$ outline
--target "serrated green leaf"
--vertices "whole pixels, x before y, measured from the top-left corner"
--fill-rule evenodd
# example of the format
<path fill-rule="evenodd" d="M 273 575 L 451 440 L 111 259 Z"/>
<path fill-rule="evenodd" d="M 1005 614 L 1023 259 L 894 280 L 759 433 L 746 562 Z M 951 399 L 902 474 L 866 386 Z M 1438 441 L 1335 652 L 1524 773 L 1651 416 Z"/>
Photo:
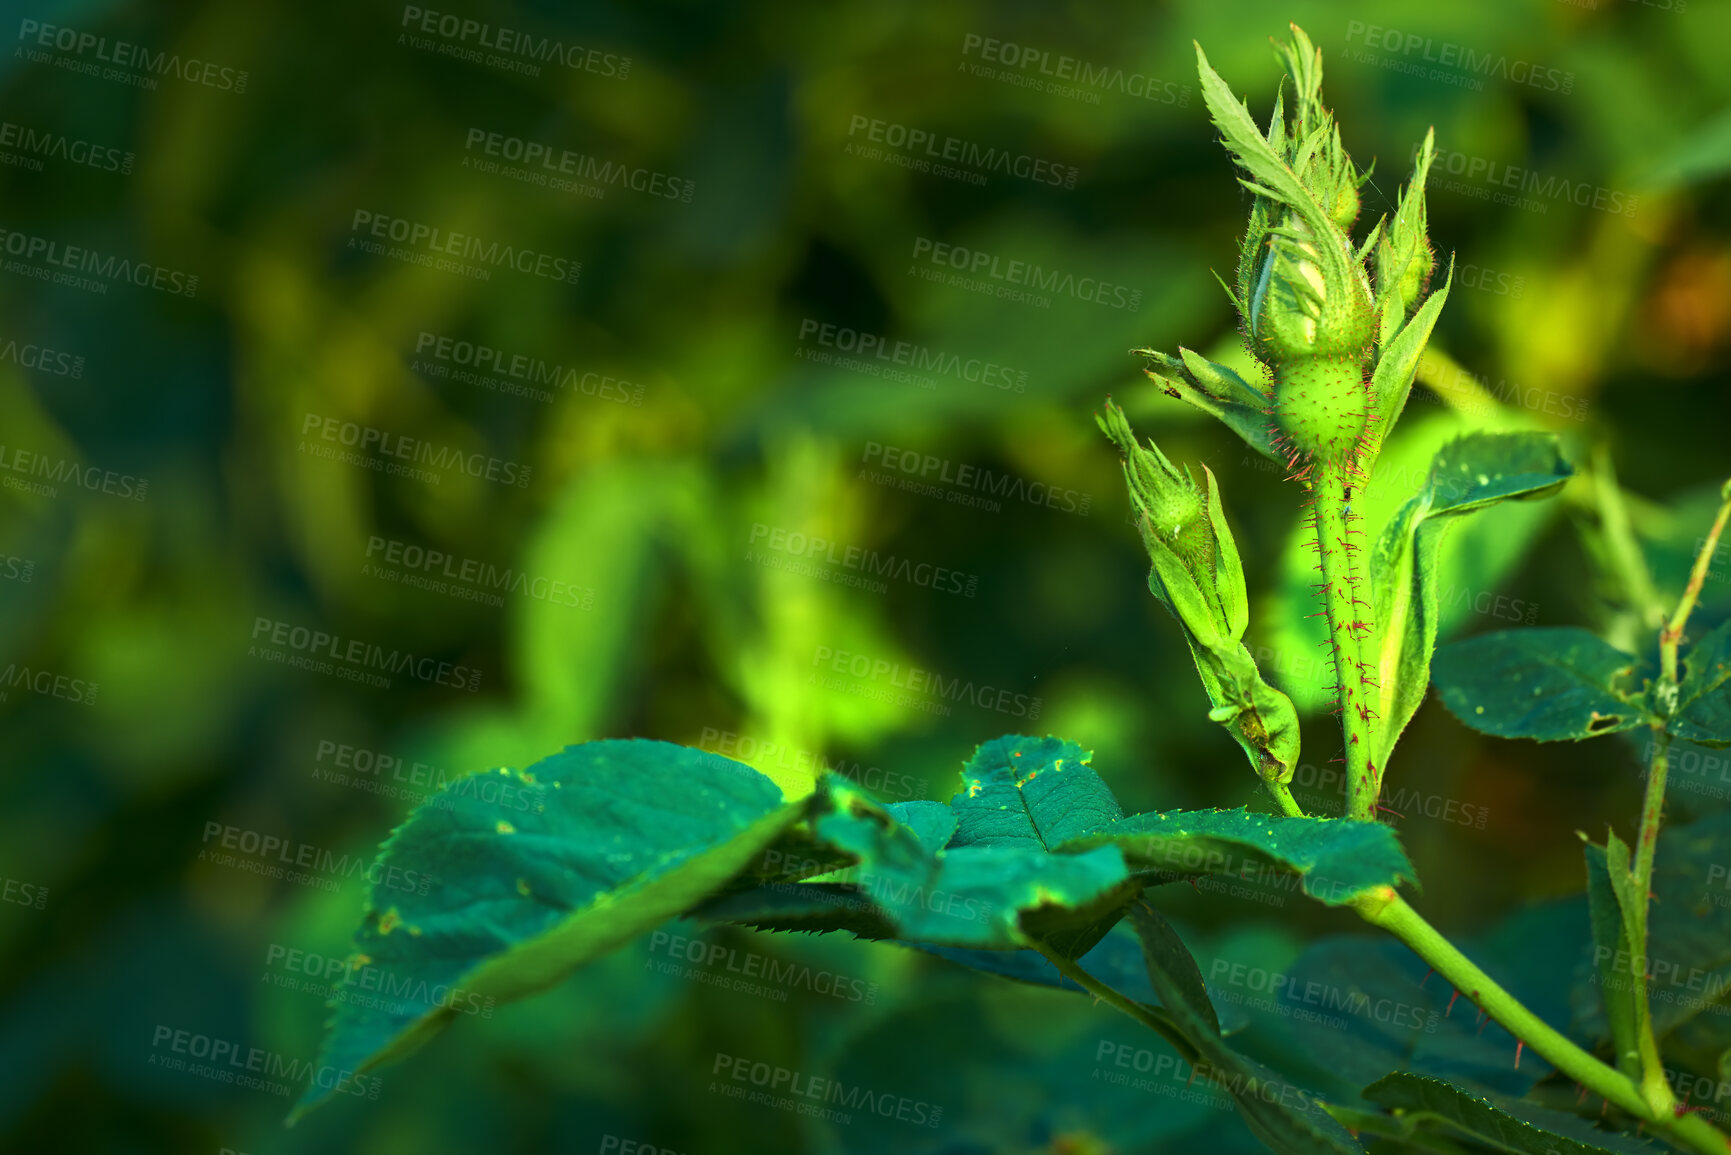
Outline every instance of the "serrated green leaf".
<path fill-rule="evenodd" d="M 463 790 L 461 778 L 414 811 L 383 847 L 367 912 L 354 941 L 365 967 L 350 969 L 339 986 L 320 1061 L 341 1070 L 362 1071 L 413 1051 L 458 1015 L 489 1000 L 511 1000 L 546 989 L 595 957 L 674 917 L 726 884 L 803 813 L 802 803 L 783 804 L 781 790 L 756 770 L 725 758 L 657 741 L 600 741 L 571 747 L 520 772 L 500 771 L 500 791 Z M 376 983 L 381 973 L 399 995 L 382 1000 L 359 988 L 362 977 Z M 312 1086 L 290 1120 L 317 1105 L 329 1092 Z M 436 879 L 425 893 L 401 885 L 402 878 Z M 539 811 L 519 804 L 530 795 L 543 803 Z"/>
<path fill-rule="evenodd" d="M 1578 740 L 1648 724 L 1651 718 L 1638 675 L 1644 663 L 1579 627 L 1538 627 L 1480 635 L 1438 649 L 1433 664 L 1433 676 L 1445 706 L 1469 727 L 1495 736 L 1543 741 Z"/>
<path fill-rule="evenodd" d="M 1698 745 L 1716 748 L 1731 746 L 1731 662 L 1731 622 L 1726 622 L 1703 637 L 1684 655 L 1685 675 L 1680 684 L 1676 709 L 1667 727 L 1672 735 Z"/>
<path fill-rule="evenodd" d="M 1618 1068 L 1626 1075 L 1639 1079 L 1640 1002 L 1630 981 L 1631 937 L 1624 908 L 1616 889 L 1608 866 L 1606 849 L 1588 843 L 1584 849 L 1587 871 L 1587 893 L 1594 940 L 1594 961 L 1603 1008 L 1611 1033 Z M 1623 874 L 1627 872 L 1627 849 L 1620 842 Z"/>
<path fill-rule="evenodd" d="M 1379 727 L 1370 761 L 1384 769 L 1400 736 L 1422 702 L 1430 681 L 1430 668 L 1439 628 L 1439 559 L 1442 542 L 1453 518 L 1508 499 L 1538 497 L 1559 488 L 1573 473 L 1550 434 L 1483 432 L 1462 436 L 1448 443 L 1434 456 L 1425 486 L 1392 517 L 1373 549 L 1370 568 L 1374 607 L 1371 651 L 1376 671 Z M 1429 306 L 1429 302 L 1414 317 L 1415 323 Z"/>
<path fill-rule="evenodd" d="M 1429 1126 L 1438 1126 L 1512 1155 L 1620 1155 L 1652 1149 L 1611 1133 L 1592 1131 L 1591 1142 L 1569 1137 L 1550 1127 L 1565 1127 L 1574 1132 L 1585 1126 L 1574 1117 L 1521 1105 L 1521 1114 L 1548 1122 L 1549 1128 L 1522 1119 L 1488 1100 L 1441 1080 L 1402 1072 L 1393 1072 L 1364 1089 L 1364 1098 L 1408 1115 Z"/>
<path fill-rule="evenodd" d="M 1270 815 L 1240 810 L 1154 812 L 1127 817 L 1078 836 L 1060 848 L 1064 852 L 1106 845 L 1119 847 L 1133 868 L 1168 875 L 1236 874 L 1268 868 L 1296 874 L 1305 893 L 1329 905 L 1342 905 L 1378 886 L 1395 886 L 1417 878 L 1393 830 L 1384 825 L 1350 820 Z"/>
<path fill-rule="evenodd" d="M 808 801 L 811 843 L 825 854 L 843 854 L 852 865 L 801 881 L 774 881 L 718 897 L 697 907 L 694 916 L 770 930 L 848 930 L 862 937 L 988 950 L 1017 950 L 1029 947 L 1033 936 L 1065 932 L 1091 936 L 1076 949 L 1087 950 L 1110 926 L 1119 912 L 1140 889 L 1116 847 L 1101 846 L 1084 853 L 1051 854 L 1042 838 L 1040 823 L 1050 824 L 1046 832 L 1068 830 L 1067 807 L 1096 817 L 1117 811 L 1110 793 L 1081 759 L 1086 753 L 1057 739 L 1005 739 L 982 746 L 970 768 L 986 782 L 978 796 L 957 795 L 954 815 L 946 821 L 933 812 L 934 803 L 900 804 L 920 829 L 899 822 L 895 813 L 840 776 L 825 775 Z M 1013 757 L 1020 750 L 1028 755 L 1027 778 L 1015 781 L 1024 766 Z M 956 831 L 947 848 L 934 841 L 952 828 Z"/>
<path fill-rule="evenodd" d="M 963 770 L 963 789 L 949 803 L 957 824 L 951 846 L 1018 846 L 1049 850 L 1091 828 L 1120 819 L 1123 813 L 1109 787 L 1090 766 L 1092 752 L 1059 738 L 1007 735 L 981 744 Z"/>
<path fill-rule="evenodd" d="M 1196 962 L 1168 922 L 1144 901 L 1133 904 L 1128 918 L 1142 943 L 1148 977 L 1175 1029 L 1195 1051 L 1198 1065 L 1207 1067 L 1209 1080 L 1232 1095 L 1248 1128 L 1279 1155 L 1362 1155 L 1363 1148 L 1312 1096 L 1273 1071 L 1233 1050 L 1223 1039 Z"/>

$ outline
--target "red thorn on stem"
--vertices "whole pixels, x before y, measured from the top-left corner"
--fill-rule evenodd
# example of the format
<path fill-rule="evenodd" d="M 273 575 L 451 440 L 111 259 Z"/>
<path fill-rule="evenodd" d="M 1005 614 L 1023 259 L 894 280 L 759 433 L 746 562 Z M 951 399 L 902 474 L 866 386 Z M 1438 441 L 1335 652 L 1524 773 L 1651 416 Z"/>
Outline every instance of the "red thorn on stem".
<path fill-rule="evenodd" d="M 1445 1012 L 1445 1017 L 1449 1017 L 1452 1012 L 1452 1008 L 1456 1001 L 1460 997 L 1460 993 L 1457 988 L 1452 994 Z"/>
<path fill-rule="evenodd" d="M 1427 968 L 1427 972 L 1423 979 L 1421 979 L 1420 988 L 1423 988 L 1429 977 L 1435 973 L 1434 968 Z"/>
<path fill-rule="evenodd" d="M 1515 1069 L 1519 1070 L 1519 1065 L 1522 1052 L 1524 1048 L 1524 1041 L 1517 1039 L 1517 1047 L 1514 1065 Z"/>

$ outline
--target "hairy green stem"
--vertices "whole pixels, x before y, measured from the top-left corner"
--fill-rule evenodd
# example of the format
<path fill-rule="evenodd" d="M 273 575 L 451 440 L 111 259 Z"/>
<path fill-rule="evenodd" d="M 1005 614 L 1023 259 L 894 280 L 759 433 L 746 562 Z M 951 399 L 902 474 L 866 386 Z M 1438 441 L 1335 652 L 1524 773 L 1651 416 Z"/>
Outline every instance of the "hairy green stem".
<path fill-rule="evenodd" d="M 1350 513 L 1350 497 L 1357 474 L 1349 462 L 1339 461 L 1318 464 L 1314 481 L 1314 512 L 1325 609 L 1336 673 L 1347 771 L 1347 817 L 1373 821 L 1380 788 L 1380 770 L 1369 762 L 1375 716 L 1365 677 L 1359 641 L 1367 629 L 1371 597 L 1361 575 L 1364 565 L 1357 555 L 1364 537 L 1352 527 L 1358 515 Z"/>
<path fill-rule="evenodd" d="M 1600 1061 L 1539 1018 L 1493 980 L 1428 923 L 1390 887 L 1379 887 L 1353 903 L 1363 919 L 1396 935 L 1443 977 L 1519 1040 L 1572 1080 L 1690 1149 L 1706 1155 L 1727 1155 L 1731 1150 L 1731 1140 L 1701 1117 L 1693 1114 L 1676 1115 L 1669 1109 L 1657 1110 L 1627 1077 Z"/>

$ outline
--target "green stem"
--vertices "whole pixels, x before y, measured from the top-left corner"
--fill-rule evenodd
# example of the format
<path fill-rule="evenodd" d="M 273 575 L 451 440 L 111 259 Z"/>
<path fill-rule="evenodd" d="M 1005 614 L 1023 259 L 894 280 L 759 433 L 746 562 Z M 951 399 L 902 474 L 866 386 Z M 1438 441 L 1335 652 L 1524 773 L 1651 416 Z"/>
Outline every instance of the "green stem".
<path fill-rule="evenodd" d="M 1283 813 L 1289 817 L 1306 817 L 1305 813 L 1293 797 L 1287 784 L 1265 779 L 1268 790 Z"/>
<path fill-rule="evenodd" d="M 1652 1026 L 1647 978 L 1647 934 L 1652 868 L 1658 832 L 1661 823 L 1670 738 L 1663 721 L 1656 721 L 1652 727 L 1653 753 L 1647 780 L 1633 872 L 1636 908 L 1633 912 L 1635 941 L 1630 944 L 1630 958 L 1638 961 L 1638 969 L 1632 965 L 1630 977 L 1637 1002 L 1636 1017 L 1641 1067 L 1641 1089 L 1648 1102 L 1656 1108 L 1669 1106 L 1674 1101 L 1664 1070 L 1657 1039 Z"/>
<path fill-rule="evenodd" d="M 1172 1025 L 1158 1008 L 1150 1007 L 1129 998 L 1086 972 L 1076 961 L 1049 947 L 1037 939 L 1032 939 L 1032 946 L 1056 968 L 1063 977 L 1068 978 L 1097 999 L 1106 1003 L 1153 1030 L 1169 1043 L 1187 1061 L 1195 1065 L 1196 1055 L 1191 1045 Z"/>
<path fill-rule="evenodd" d="M 1627 1077 L 1601 1062 L 1531 1012 L 1435 930 L 1390 887 L 1380 887 L 1361 898 L 1353 905 L 1363 919 L 1396 935 L 1443 977 L 1519 1040 L 1572 1080 L 1685 1146 L 1704 1155 L 1727 1155 L 1731 1150 L 1731 1140 L 1698 1115 L 1675 1116 L 1670 1110 L 1657 1110 Z"/>
<path fill-rule="evenodd" d="M 1655 1108 L 1668 1107 L 1673 1101 L 1651 1020 L 1647 971 L 1648 920 L 1656 842 L 1662 825 L 1670 739 L 1667 723 L 1677 708 L 1679 649 L 1689 617 L 1697 601 L 1719 539 L 1731 514 L 1731 481 L 1722 490 L 1722 504 L 1692 568 L 1690 579 L 1673 615 L 1660 632 L 1661 670 L 1654 699 L 1658 715 L 1651 725 L 1653 747 L 1632 871 L 1636 908 L 1634 912 L 1635 939 L 1630 948 L 1632 958 L 1640 962 L 1640 974 L 1632 975 L 1637 1001 L 1637 1020 L 1641 1029 L 1642 1092 Z"/>
<path fill-rule="evenodd" d="M 1350 490 L 1358 475 L 1348 462 L 1324 462 L 1317 467 L 1313 493 L 1324 602 L 1339 692 L 1348 786 L 1347 816 L 1362 820 L 1373 820 L 1380 787 L 1380 770 L 1370 763 L 1375 715 L 1365 679 L 1360 643 L 1369 613 L 1369 592 L 1360 575 L 1364 565 L 1356 558 L 1363 536 L 1352 527 L 1358 515 L 1349 513 Z"/>

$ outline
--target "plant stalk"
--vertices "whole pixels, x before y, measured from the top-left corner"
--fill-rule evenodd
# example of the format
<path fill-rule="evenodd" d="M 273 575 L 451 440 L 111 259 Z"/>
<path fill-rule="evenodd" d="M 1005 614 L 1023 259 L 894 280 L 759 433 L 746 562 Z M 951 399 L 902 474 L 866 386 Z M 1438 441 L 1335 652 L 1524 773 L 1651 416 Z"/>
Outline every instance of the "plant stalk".
<path fill-rule="evenodd" d="M 1178 1052 L 1194 1065 L 1194 1051 L 1190 1044 L 1166 1019 L 1158 1008 L 1150 1007 L 1129 998 L 1086 972 L 1076 961 L 1053 949 L 1037 939 L 1033 939 L 1030 944 L 1057 969 L 1062 976 L 1075 983 L 1090 994 L 1156 1032 Z"/>
<path fill-rule="evenodd" d="M 1265 779 L 1265 783 L 1271 795 L 1284 815 L 1288 817 L 1306 817 L 1305 813 L 1293 797 L 1287 784 L 1281 782 Z"/>
<path fill-rule="evenodd" d="M 1619 1072 L 1601 1062 L 1527 1009 L 1430 925 L 1391 887 L 1380 887 L 1354 902 L 1355 909 L 1365 920 L 1392 933 L 1509 1032 L 1571 1079 L 1691 1150 L 1707 1155 L 1727 1155 L 1731 1150 L 1731 1139 L 1698 1115 L 1655 1109 L 1633 1082 Z"/>
<path fill-rule="evenodd" d="M 1313 488 L 1315 521 L 1325 609 L 1337 679 L 1347 774 L 1347 817 L 1373 821 L 1380 788 L 1380 770 L 1369 762 L 1375 716 L 1366 681 L 1359 642 L 1367 627 L 1370 599 L 1361 575 L 1363 568 L 1352 524 L 1359 516 L 1350 512 L 1350 488 L 1359 477 L 1350 462 L 1319 462 Z"/>
<path fill-rule="evenodd" d="M 1635 938 L 1629 949 L 1639 969 L 1631 975 L 1638 1002 L 1637 1015 L 1641 1028 L 1642 1092 L 1656 1108 L 1673 1102 L 1651 1020 L 1647 975 L 1648 955 L 1648 921 L 1656 843 L 1662 824 L 1670 741 L 1668 723 L 1677 708 L 1679 648 L 1689 616 L 1696 604 L 1719 539 L 1731 514 L 1731 482 L 1726 482 L 1717 516 L 1694 562 L 1688 584 L 1673 615 L 1659 634 L 1661 670 L 1654 701 L 1659 715 L 1651 724 L 1653 746 L 1632 870 L 1637 907 L 1634 912 Z"/>

